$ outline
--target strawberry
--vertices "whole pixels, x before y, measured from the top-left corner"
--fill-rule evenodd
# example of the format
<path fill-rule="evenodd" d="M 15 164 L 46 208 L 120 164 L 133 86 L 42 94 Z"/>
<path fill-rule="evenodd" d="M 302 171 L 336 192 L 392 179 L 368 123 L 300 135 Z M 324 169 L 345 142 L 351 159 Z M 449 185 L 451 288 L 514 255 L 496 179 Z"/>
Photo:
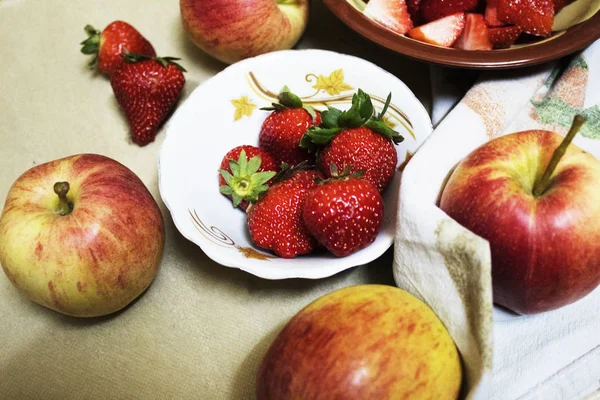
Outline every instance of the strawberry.
<path fill-rule="evenodd" d="M 110 24 L 102 31 L 97 30 L 89 24 L 84 28 L 89 37 L 81 43 L 82 47 L 81 52 L 87 55 L 95 55 L 88 65 L 93 68 L 97 67 L 100 71 L 109 75 L 120 65 L 123 63 L 123 56 L 125 52 L 138 53 L 150 57 L 155 57 L 156 53 L 151 43 L 140 34 L 134 27 L 127 23 L 122 21 L 115 21 Z"/>
<path fill-rule="evenodd" d="M 179 97 L 185 82 L 183 67 L 174 62 L 179 58 L 167 57 L 161 58 L 145 56 L 133 53 L 127 53 L 123 58 L 127 61 L 114 71 L 111 77 L 111 85 L 116 98 L 132 129 L 132 138 L 135 143 L 142 146 L 154 141 L 160 124 L 165 120 Z"/>
<path fill-rule="evenodd" d="M 478 6 L 478 0 L 423 0 L 420 4 L 420 12 L 422 17 L 425 22 L 431 22 L 447 16 L 461 12 L 471 11 Z"/>
<path fill-rule="evenodd" d="M 271 186 L 260 200 L 248 208 L 247 219 L 247 225 L 253 242 L 259 247 L 271 250 L 280 257 L 289 258 L 312 252 L 318 245 L 316 241 L 308 232 L 302 219 L 302 212 L 309 189 L 316 187 L 315 178 L 323 178 L 319 172 L 312 170 L 298 170 L 291 173 L 291 177 Z"/>
<path fill-rule="evenodd" d="M 518 38 L 522 32 L 521 28 L 514 26 L 505 26 L 507 27 L 490 28 L 488 29 L 490 41 L 492 44 L 494 49 L 508 48 L 513 45 Z"/>
<path fill-rule="evenodd" d="M 551 34 L 554 17 L 554 5 L 553 0 L 498 0 L 498 6 L 497 10 L 499 20 L 510 25 L 517 25 L 526 33 L 538 36 L 547 36 Z"/>
<path fill-rule="evenodd" d="M 454 44 L 454 47 L 458 49 L 469 50 L 492 50 L 492 44 L 490 40 L 487 26 L 483 15 L 470 13 L 466 15 L 465 26 L 461 35 Z"/>
<path fill-rule="evenodd" d="M 499 20 L 497 14 L 497 6 L 498 0 L 487 0 L 486 7 L 484 15 L 486 22 L 489 27 L 501 27 L 507 25 Z"/>
<path fill-rule="evenodd" d="M 319 186 L 310 190 L 304 204 L 302 217 L 307 230 L 322 245 L 335 255 L 341 257 L 351 254 L 371 244 L 376 238 L 381 227 L 384 210 L 383 199 L 377 188 L 367 181 L 358 178 L 359 174 L 348 175 L 350 168 L 338 175 L 336 168 L 332 164 L 332 179 L 319 182 Z"/>
<path fill-rule="evenodd" d="M 399 34 L 405 34 L 414 26 L 408 11 L 406 0 L 370 0 L 367 4 L 364 10 L 364 14 L 371 18 L 380 24 Z"/>
<path fill-rule="evenodd" d="M 409 36 L 417 40 L 444 47 L 451 47 L 461 34 L 463 31 L 465 23 L 465 17 L 464 13 L 457 13 L 420 26 L 413 29 L 408 33 Z"/>
<path fill-rule="evenodd" d="M 322 113 L 323 122 L 322 126 L 312 128 L 307 131 L 300 144 L 304 148 L 314 151 L 320 146 L 326 146 L 319 151 L 318 164 L 326 176 L 330 176 L 329 164 L 334 164 L 340 171 L 349 165 L 365 171 L 363 178 L 373 184 L 379 191 L 383 191 L 391 180 L 395 171 L 397 162 L 397 154 L 394 144 L 398 144 L 404 139 L 401 135 L 384 124 L 382 120 L 391 100 L 390 94 L 381 113 L 375 116 L 370 96 L 359 89 L 357 94 L 353 96 L 351 109 L 343 112 L 332 107 Z"/>
<path fill-rule="evenodd" d="M 220 192 L 231 199 L 235 208 L 239 206 L 242 210 L 246 210 L 250 202 L 256 202 L 260 193 L 266 190 L 279 169 L 275 158 L 269 153 L 257 147 L 248 145 L 243 145 L 230 150 L 224 157 L 221 163 L 219 172 L 220 174 L 219 178 Z"/>
<path fill-rule="evenodd" d="M 263 123 L 259 135 L 259 147 L 269 152 L 276 157 L 279 162 L 284 162 L 291 165 L 296 165 L 304 161 L 314 161 L 314 157 L 305 150 L 299 147 L 299 143 L 305 131 L 312 126 L 320 124 L 321 120 L 320 113 L 314 111 L 312 107 L 303 104 L 300 98 L 294 94 L 290 92 L 288 88 L 284 87 L 278 97 L 279 103 L 273 103 L 271 107 L 260 108 L 263 110 L 273 111 L 266 119 Z"/>

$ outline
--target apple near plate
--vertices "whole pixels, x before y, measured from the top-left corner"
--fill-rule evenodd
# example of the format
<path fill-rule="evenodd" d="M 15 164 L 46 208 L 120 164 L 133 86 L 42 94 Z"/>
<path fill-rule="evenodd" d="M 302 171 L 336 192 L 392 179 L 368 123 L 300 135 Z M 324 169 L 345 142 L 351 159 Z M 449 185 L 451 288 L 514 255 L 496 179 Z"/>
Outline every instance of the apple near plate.
<path fill-rule="evenodd" d="M 211 259 L 224 266 L 237 268 L 266 279 L 306 278 L 313 279 L 327 277 L 354 266 L 366 264 L 382 255 L 393 243 L 401 169 L 432 131 L 432 125 L 427 112 L 408 87 L 397 78 L 374 64 L 356 57 L 320 50 L 286 50 L 270 53 L 236 63 L 200 85 L 177 110 L 166 127 L 166 137 L 159 154 L 159 187 L 162 198 L 170 211 L 175 224 L 182 235 L 199 246 Z M 233 208 L 230 200 L 218 192 L 218 169 L 224 155 L 233 148 L 244 144 L 258 146 L 258 137 L 261 125 L 270 112 L 259 110 L 277 101 L 277 94 L 285 85 L 305 102 L 320 111 L 331 105 L 343 110 L 350 107 L 353 94 L 360 88 L 371 96 L 375 110 L 380 112 L 390 91 L 392 97 L 386 120 L 405 138 L 397 147 L 398 168 L 391 183 L 383 194 L 384 206 L 384 219 L 378 236 L 372 244 L 346 257 L 337 257 L 324 252 L 285 260 L 254 246 L 249 235 L 244 212 Z"/>

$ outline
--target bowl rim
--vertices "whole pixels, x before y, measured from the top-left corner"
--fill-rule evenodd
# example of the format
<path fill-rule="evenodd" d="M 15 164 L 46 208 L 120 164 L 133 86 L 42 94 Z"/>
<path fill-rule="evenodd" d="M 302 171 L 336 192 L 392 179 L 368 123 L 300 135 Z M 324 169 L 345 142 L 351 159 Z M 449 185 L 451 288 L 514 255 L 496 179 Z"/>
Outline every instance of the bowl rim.
<path fill-rule="evenodd" d="M 328 8 L 341 20 L 352 29 L 369 40 L 388 49 L 415 59 L 445 66 L 474 69 L 486 70 L 509 69 L 536 65 L 555 60 L 580 50 L 600 38 L 600 11 L 587 20 L 568 29 L 551 40 L 517 48 L 487 51 L 471 51 L 445 48 L 424 43 L 396 33 L 370 19 L 350 4 L 348 0 L 323 0 Z"/>

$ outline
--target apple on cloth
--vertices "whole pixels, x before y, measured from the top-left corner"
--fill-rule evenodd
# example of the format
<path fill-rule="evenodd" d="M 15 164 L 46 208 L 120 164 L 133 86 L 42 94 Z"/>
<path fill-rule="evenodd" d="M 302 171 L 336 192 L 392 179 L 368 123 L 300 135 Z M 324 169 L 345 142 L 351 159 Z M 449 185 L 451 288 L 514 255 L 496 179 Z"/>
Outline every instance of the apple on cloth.
<path fill-rule="evenodd" d="M 64 314 L 79 317 L 95 317 L 109 314 L 124 308 L 148 288 L 156 275 L 161 261 L 165 236 L 164 222 L 158 205 L 142 181 L 129 169 L 113 159 L 98 154 L 80 154 L 38 165 L 24 172 L 14 183 L 8 193 L 0 220 L 0 263 L 10 282 L 27 298 L 39 304 Z"/>
<path fill-rule="evenodd" d="M 554 280 L 533 271 L 522 279 L 508 283 L 509 304 L 500 296 L 495 299 L 516 311 L 536 315 L 520 315 L 505 308 L 494 306 L 492 273 L 495 246 L 458 223 L 440 208 L 444 190 L 457 164 L 476 149 L 494 139 L 511 133 L 529 130 L 548 130 L 565 136 L 576 113 L 588 118 L 561 162 L 572 164 L 578 146 L 600 159 L 600 40 L 582 52 L 566 60 L 524 70 L 484 74 L 444 119 L 407 166 L 402 176 L 394 258 L 394 277 L 399 286 L 426 302 L 442 320 L 460 350 L 465 372 L 465 394 L 467 399 L 553 399 L 582 398 L 600 387 L 600 289 L 596 289 L 600 265 L 592 262 L 599 245 L 594 242 L 596 221 L 600 215 L 594 216 L 594 208 L 571 232 L 578 244 L 569 243 L 584 257 L 552 269 L 559 272 Z M 511 171 L 515 180 L 529 176 L 540 177 L 560 140 L 549 134 L 545 147 L 542 133 L 528 144 L 518 140 L 498 151 L 498 157 L 503 156 L 504 168 Z M 501 199 L 472 193 L 478 199 L 468 203 L 467 209 L 456 206 L 463 214 L 479 213 L 488 217 Z M 578 291 L 553 290 L 570 285 L 558 281 L 561 274 L 576 276 L 580 267 L 588 262 L 578 278 L 585 288 Z M 575 215 L 586 215 L 585 205 L 595 202 L 570 195 L 574 214 L 562 216 L 565 224 Z M 498 237 L 526 237 L 522 226 L 512 223 L 499 228 Z M 553 183 L 558 193 L 563 185 L 592 197 L 590 187 L 578 188 L 576 183 L 564 178 Z M 557 286 L 546 293 L 536 293 L 536 279 L 554 282 Z M 578 168 L 593 178 L 596 164 L 586 160 Z M 510 302 L 523 300 L 523 293 L 539 297 L 524 308 Z M 521 156 L 520 165 L 512 165 L 506 152 Z M 538 233 L 543 244 L 543 235 L 553 236 L 554 229 L 547 228 Z M 479 198 L 489 208 L 472 209 Z M 510 288 L 517 281 L 523 291 Z M 549 303 L 550 295 L 554 296 L 556 303 Z M 502 282 L 496 281 L 494 292 Z M 522 158 L 528 152 L 534 156 Z M 555 256 L 558 262 L 566 260 Z"/>

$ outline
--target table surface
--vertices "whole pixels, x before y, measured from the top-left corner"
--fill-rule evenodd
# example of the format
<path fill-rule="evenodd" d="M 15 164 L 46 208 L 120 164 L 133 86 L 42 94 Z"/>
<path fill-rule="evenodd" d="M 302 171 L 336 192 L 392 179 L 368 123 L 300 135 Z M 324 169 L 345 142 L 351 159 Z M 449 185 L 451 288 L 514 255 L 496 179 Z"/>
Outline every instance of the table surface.
<path fill-rule="evenodd" d="M 3 145 L 0 149 L 0 199 L 4 199 L 10 186 L 19 175 L 34 165 L 73 154 L 89 152 L 104 154 L 126 165 L 139 175 L 159 203 L 166 222 L 166 245 L 161 270 L 149 290 L 129 307 L 115 315 L 90 320 L 67 317 L 25 300 L 10 283 L 4 274 L 0 274 L 0 335 L 2 342 L 0 357 L 0 398 L 173 398 L 248 399 L 254 397 L 255 375 L 261 358 L 276 334 L 290 317 L 311 301 L 338 288 L 361 283 L 393 284 L 391 251 L 375 262 L 319 281 L 298 280 L 266 281 L 240 271 L 221 266 L 208 259 L 199 248 L 178 233 L 159 195 L 157 183 L 157 156 L 165 133 L 159 134 L 155 143 L 142 148 L 128 142 L 128 125 L 119 110 L 107 79 L 87 70 L 87 60 L 79 51 L 79 42 L 85 38 L 83 27 L 88 23 L 100 28 L 117 19 L 125 20 L 136 27 L 151 41 L 159 54 L 179 56 L 187 69 L 184 99 L 200 83 L 222 70 L 226 66 L 200 52 L 186 37 L 181 27 L 178 1 L 0 0 L 0 135 Z M 327 49 L 363 57 L 394 73 L 409 86 L 427 107 L 429 100 L 429 83 L 426 65 L 398 56 L 363 39 L 342 24 L 318 1 L 313 1 L 309 26 L 298 47 Z"/>
<path fill-rule="evenodd" d="M 202 53 L 187 38 L 180 25 L 178 1 L 0 0 L 0 137 L 3 145 L 0 149 L 0 199 L 4 199 L 13 181 L 23 172 L 34 165 L 74 154 L 90 152 L 106 155 L 126 165 L 139 175 L 159 203 L 166 222 L 166 245 L 161 270 L 149 290 L 124 310 L 111 316 L 92 319 L 74 319 L 24 300 L 4 275 L 0 273 L 0 335 L 2 342 L 0 357 L 0 398 L 167 398 L 250 399 L 254 397 L 255 376 L 260 360 L 277 333 L 291 316 L 311 301 L 338 288 L 361 283 L 393 284 L 391 250 L 373 263 L 318 281 L 300 280 L 266 281 L 240 271 L 220 266 L 207 258 L 199 248 L 178 233 L 158 193 L 157 158 L 165 132 L 159 134 L 156 141 L 143 149 L 129 142 L 127 124 L 119 110 L 107 79 L 86 69 L 87 60 L 79 51 L 79 42 L 85 38 L 83 27 L 89 23 L 101 28 L 116 19 L 127 21 L 138 28 L 152 42 L 159 55 L 179 56 L 187 70 L 183 99 L 199 84 L 224 69 L 225 65 Z M 374 62 L 396 75 L 408 85 L 428 110 L 431 105 L 427 65 L 394 54 L 367 41 L 343 25 L 318 1 L 313 1 L 308 29 L 297 47 L 326 49 L 355 55 Z"/>

